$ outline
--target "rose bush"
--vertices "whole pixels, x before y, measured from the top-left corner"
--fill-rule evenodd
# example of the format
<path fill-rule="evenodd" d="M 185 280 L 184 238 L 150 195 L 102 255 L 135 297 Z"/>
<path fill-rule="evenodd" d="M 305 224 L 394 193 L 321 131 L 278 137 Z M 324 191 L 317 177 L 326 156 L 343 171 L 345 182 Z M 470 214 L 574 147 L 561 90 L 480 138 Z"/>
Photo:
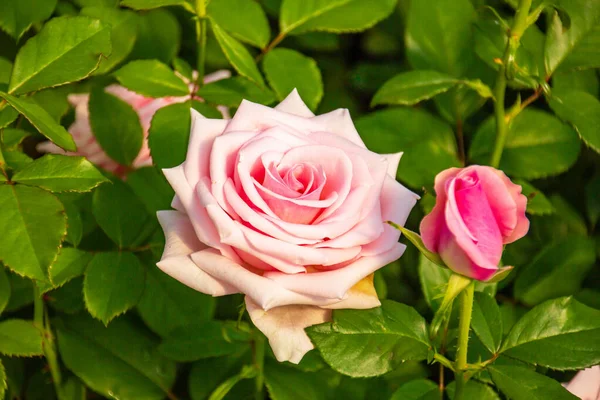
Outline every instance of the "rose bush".
<path fill-rule="evenodd" d="M 453 168 L 443 171 L 435 177 L 436 202 L 432 211 L 423 218 L 420 227 L 423 242 L 429 251 L 438 253 L 447 266 L 458 273 L 477 280 L 489 280 L 502 270 L 498 265 L 501 258 L 504 245 L 515 241 L 523 237 L 529 229 L 529 221 L 525 215 L 527 199 L 521 192 L 521 186 L 515 184 L 501 171 L 485 166 L 471 166 L 463 169 Z"/>
<path fill-rule="evenodd" d="M 186 160 L 180 166 L 163 171 L 176 193 L 172 204 L 176 211 L 159 211 L 158 217 L 166 236 L 165 250 L 158 266 L 168 274 L 200 292 L 216 296 L 240 292 L 246 294 L 246 306 L 252 320 L 268 338 L 278 360 L 297 362 L 313 347 L 303 328 L 331 319 L 330 309 L 352 308 L 361 309 L 376 307 L 380 304 L 373 285 L 373 272 L 402 256 L 405 246 L 398 242 L 400 233 L 384 223 L 387 219 L 403 226 L 418 197 L 394 179 L 401 154 L 380 155 L 367 150 L 356 130 L 347 110 L 340 109 L 317 117 L 308 109 L 295 90 L 274 109 L 244 100 L 232 120 L 206 119 L 194 110 L 190 140 Z"/>

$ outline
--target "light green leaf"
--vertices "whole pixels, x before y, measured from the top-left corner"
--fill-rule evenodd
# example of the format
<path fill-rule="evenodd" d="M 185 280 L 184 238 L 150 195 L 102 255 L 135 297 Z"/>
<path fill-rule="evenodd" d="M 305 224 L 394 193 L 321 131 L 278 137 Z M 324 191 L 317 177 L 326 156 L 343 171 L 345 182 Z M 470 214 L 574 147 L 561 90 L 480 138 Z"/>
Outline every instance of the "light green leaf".
<path fill-rule="evenodd" d="M 8 267 L 19 274 L 41 281 L 48 281 L 48 270 L 57 257 L 61 243 L 66 233 L 66 220 L 63 206 L 55 196 L 41 189 L 19 185 L 0 185 L 0 226 L 9 227 L 0 237 L 0 260 Z"/>
<path fill-rule="evenodd" d="M 169 105 L 158 110 L 153 117 L 149 131 L 149 137 L 148 141 L 153 161 L 159 168 L 170 168 L 178 165 L 185 161 L 190 133 L 191 118 L 190 113 L 190 103 L 178 103 Z"/>
<path fill-rule="evenodd" d="M 8 104 L 21 114 L 41 133 L 60 147 L 69 151 L 76 151 L 76 146 L 71 135 L 60 125 L 39 105 L 33 100 L 29 98 L 18 98 L 0 91 L 0 97 L 6 100 Z"/>
<path fill-rule="evenodd" d="M 5 104 L 3 108 L 1 106 L 0 109 L 0 128 L 4 128 L 11 124 L 11 123 L 15 121 L 19 114 L 15 109 Z M 2 93 L 1 91 L 0 94 Z"/>
<path fill-rule="evenodd" d="M 86 77 L 97 68 L 102 57 L 106 57 L 111 53 L 110 30 L 108 25 L 103 25 L 100 21 L 81 16 L 74 17 L 67 16 L 51 19 L 38 34 L 29 40 L 19 51 L 16 57 L 8 93 L 15 94 L 21 94 L 35 91 L 43 88 L 56 86 L 80 80 Z"/>
<path fill-rule="evenodd" d="M 423 100 L 429 99 L 440 93 L 445 92 L 457 84 L 458 80 L 451 76 L 432 70 L 416 70 L 399 74 L 388 81 L 376 92 L 371 102 L 371 106 L 382 104 L 414 105 Z"/>
<path fill-rule="evenodd" d="M 58 196 L 63 204 L 67 218 L 67 235 L 65 240 L 69 243 L 76 247 L 80 244 L 83 236 L 83 214 L 80 206 L 70 199 Z"/>
<path fill-rule="evenodd" d="M 0 4 L 0 28 L 18 41 L 21 37 L 34 23 L 41 22 L 49 18 L 52 14 L 56 6 L 57 0 L 32 0 L 28 1 L 18 0 L 3 0 Z"/>
<path fill-rule="evenodd" d="M 334 310 L 333 321 L 306 328 L 308 335 L 319 350 L 325 361 L 335 370 L 346 375 L 357 377 L 365 377 L 381 375 L 394 369 L 407 360 L 425 360 L 430 347 L 425 320 L 413 308 L 392 301 L 384 300 L 381 307 L 368 310 Z"/>
<path fill-rule="evenodd" d="M 293 89 L 297 89 L 300 96 L 310 109 L 314 111 L 317 107 L 323 95 L 323 84 L 320 71 L 314 59 L 306 56 L 294 50 L 279 48 L 273 50 L 266 55 L 263 62 L 263 68 L 268 81 L 280 101 L 287 97 Z"/>
<path fill-rule="evenodd" d="M 137 304 L 144 290 L 145 284 L 145 271 L 139 260 L 133 253 L 123 252 L 107 252 L 96 254 L 90 262 L 85 274 L 84 287 L 84 296 L 86 307 L 92 316 L 100 320 L 106 325 L 115 317 L 125 312 Z"/>
<path fill-rule="evenodd" d="M 138 155 L 142 146 L 143 138 L 143 131 L 138 114 L 129 104 L 117 97 L 105 92 L 104 89 L 98 89 L 91 92 L 89 100 L 89 117 L 92 130 L 96 139 L 104 151 L 114 160 L 123 165 L 130 165 Z"/>
<path fill-rule="evenodd" d="M 174 195 L 174 192 L 161 171 L 155 167 L 150 166 L 137 169 L 128 174 L 127 179 L 127 183 L 140 200 L 145 204 L 146 208 L 151 215 L 156 215 L 156 211 L 169 209 Z"/>
<path fill-rule="evenodd" d="M 573 0 L 571 1 L 561 1 L 560 5 L 569 16 L 570 20 L 570 27 L 565 27 L 557 12 L 554 12 L 550 20 L 546 36 L 545 49 L 545 59 L 546 75 L 550 76 L 556 69 L 580 43 L 584 42 L 584 48 L 583 53 L 585 58 L 587 46 L 585 40 L 588 35 L 595 35 L 594 28 L 600 21 L 600 3 L 594 1 L 590 2 L 586 0 Z M 572 60 L 570 67 L 578 66 L 576 60 Z"/>
<path fill-rule="evenodd" d="M 104 396 L 126 400 L 162 400 L 175 380 L 176 372 L 175 364 L 159 354 L 156 348 L 157 340 L 146 331 L 126 318 L 118 318 L 107 327 L 83 315 L 65 317 L 56 323 L 58 334 L 58 346 L 61 358 L 65 365 L 89 387 Z"/>
<path fill-rule="evenodd" d="M 235 70 L 241 75 L 260 85 L 264 85 L 263 79 L 252 56 L 244 46 L 226 32 L 213 20 L 211 20 L 211 27 L 221 49 Z"/>
<path fill-rule="evenodd" d="M 524 267 L 515 281 L 514 292 L 516 298 L 528 305 L 536 305 L 545 300 L 561 296 L 575 294 L 581 286 L 582 281 L 593 266 L 595 261 L 595 244 L 592 238 L 571 235 L 556 240 L 548 245 L 538 253 L 531 263 Z"/>
<path fill-rule="evenodd" d="M 238 107 L 242 100 L 245 99 L 257 103 L 265 105 L 272 104 L 275 100 L 274 94 L 267 87 L 261 87 L 242 77 L 234 77 L 232 78 L 216 81 L 205 85 L 199 90 L 198 95 L 210 103 L 222 105 L 229 107 Z"/>
<path fill-rule="evenodd" d="M 81 14 L 99 20 L 110 27 L 110 35 L 112 46 L 112 50 L 109 57 L 102 58 L 98 67 L 93 74 L 98 75 L 107 73 L 124 60 L 133 49 L 136 39 L 137 34 L 136 23 L 136 16 L 132 11 L 115 9 L 107 7 L 86 7 L 81 10 Z"/>
<path fill-rule="evenodd" d="M 44 283 L 38 284 L 38 287 L 42 293 L 60 287 L 74 278 L 82 275 L 93 257 L 92 253 L 72 248 L 63 248 L 60 253 L 55 262 L 50 269 L 50 279 L 53 284 Z"/>
<path fill-rule="evenodd" d="M 10 149 L 15 147 L 21 144 L 21 142 L 28 136 L 32 133 L 21 129 L 9 128 L 3 128 L 1 134 L 1 140 L 4 148 Z"/>
<path fill-rule="evenodd" d="M 119 82 L 128 89 L 148 97 L 185 96 L 190 94 L 190 90 L 185 82 L 184 82 L 166 65 L 156 60 L 137 60 L 129 63 L 114 73 Z"/>
<path fill-rule="evenodd" d="M 204 358 L 215 357 L 239 353 L 250 346 L 251 332 L 247 325 L 238 323 L 233 321 L 207 321 L 207 322 L 178 327 L 173 330 L 163 341 L 159 347 L 160 352 L 171 359 L 180 362 L 186 362 L 195 361 Z"/>
<path fill-rule="evenodd" d="M 7 384 L 7 380 L 6 371 L 1 358 L 0 361 L 0 399 L 4 399 L 5 393 L 8 385 Z"/>
<path fill-rule="evenodd" d="M 236 38 L 241 41 L 260 48 L 265 48 L 269 42 L 270 34 L 270 27 L 266 15 L 258 2 L 247 0 L 212 0 L 208 3 L 207 10 L 208 16 L 216 22 L 221 27 L 227 31 Z"/>
<path fill-rule="evenodd" d="M 489 386 L 483 383 L 470 379 L 465 385 L 463 395 L 463 399 L 491 400 L 500 400 L 499 395 Z M 450 400 L 454 400 L 455 396 L 456 381 L 453 381 L 447 386 L 446 391 Z"/>
<path fill-rule="evenodd" d="M 538 189 L 529 183 L 523 180 L 517 179 L 512 181 L 522 187 L 522 193 L 528 198 L 526 211 L 530 214 L 535 215 L 546 215 L 551 214 L 555 212 L 555 208 L 547 197 Z"/>
<path fill-rule="evenodd" d="M 539 374 L 527 368 L 516 366 L 511 366 L 495 365 L 488 368 L 494 383 L 503 393 L 513 400 L 545 400 L 549 399 L 556 400 L 577 400 L 578 398 L 570 393 L 558 382 L 548 377 Z"/>
<path fill-rule="evenodd" d="M 356 0 L 284 0 L 281 5 L 280 30 L 282 34 L 299 34 L 314 31 L 324 31 L 342 33 L 362 31 L 371 27 L 392 13 L 396 4 L 396 0 L 371 0 L 367 2 Z"/>
<path fill-rule="evenodd" d="M 572 124 L 584 142 L 595 151 L 600 153 L 600 102 L 596 96 L 583 91 L 553 91 L 549 104 L 553 111 L 562 119 Z"/>
<path fill-rule="evenodd" d="M 447 168 L 460 166 L 457 154 L 456 144 L 453 131 L 448 124 L 423 110 L 407 108 L 396 108 L 374 112 L 356 120 L 356 128 L 369 149 L 376 152 L 385 154 L 389 153 L 404 152 L 403 158 L 397 173 L 397 177 L 411 187 L 420 189 L 424 186 L 431 186 L 437 173 Z M 435 153 L 435 157 L 430 156 Z"/>
<path fill-rule="evenodd" d="M 417 379 L 404 384 L 396 391 L 395 391 L 390 400 L 440 400 L 440 390 L 437 384 L 436 384 L 430 380 L 424 379 Z"/>
<path fill-rule="evenodd" d="M 173 60 L 172 65 L 175 70 L 176 71 L 182 76 L 191 81 L 193 80 L 193 76 L 194 72 L 193 69 L 189 63 L 185 60 L 181 58 L 178 57 Z"/>
<path fill-rule="evenodd" d="M 11 296 L 11 286 L 7 275 L 4 266 L 0 265 L 0 316 L 8 304 Z"/>
<path fill-rule="evenodd" d="M 194 290 L 182 284 L 159 269 L 153 264 L 146 267 L 146 280 L 144 292 L 137 306 L 138 312 L 148 327 L 161 336 L 167 336 L 178 328 L 195 323 L 199 323 L 210 320 L 215 310 L 216 302 L 214 298 Z M 193 335 L 183 340 L 194 340 L 196 335 Z M 206 339 L 204 332 L 201 336 Z"/>
<path fill-rule="evenodd" d="M 49 191 L 56 192 L 72 191 L 81 192 L 89 191 L 101 184 L 110 181 L 105 177 L 85 157 L 80 157 L 49 154 L 36 160 L 15 174 L 12 179 L 13 181 L 31 186 L 37 186 Z"/>
<path fill-rule="evenodd" d="M 59 87 L 43 89 L 30 95 L 31 100 L 32 99 L 51 115 L 56 122 L 60 123 L 61 119 L 69 111 L 70 107 L 68 100 L 69 91 L 72 90 L 67 86 L 61 86 Z"/>
<path fill-rule="evenodd" d="M 186 0 L 121 0 L 120 6 L 128 7 L 137 10 L 145 10 L 169 6 L 182 6 L 191 12 L 195 12 L 193 8 Z"/>
<path fill-rule="evenodd" d="M 129 57 L 131 59 L 156 59 L 164 63 L 169 64 L 174 57 L 178 54 L 181 43 L 181 27 L 174 15 L 165 9 L 155 9 L 138 15 L 137 22 L 137 26 L 138 32 L 134 48 Z M 160 29 L 155 28 L 160 26 Z"/>
<path fill-rule="evenodd" d="M 501 352 L 506 355 L 530 363 L 560 370 L 571 369 L 582 369 L 600 363 L 600 354 L 597 350 L 600 345 L 600 311 L 581 304 L 571 297 L 565 297 L 544 302 L 531 310 L 515 324 L 504 341 Z"/>
<path fill-rule="evenodd" d="M 24 357 L 37 356 L 43 355 L 42 342 L 42 331 L 38 328 L 34 326 L 33 322 L 19 319 L 10 319 L 0 322 L 0 353 L 10 356 Z"/>
<path fill-rule="evenodd" d="M 577 159 L 581 147 L 575 131 L 566 124 L 562 123 L 559 119 L 544 111 L 527 108 L 518 115 L 510 125 L 508 135 L 499 168 L 512 176 L 527 179 L 535 179 L 558 174 L 568 169 Z M 475 163 L 488 164 L 494 146 L 495 130 L 494 118 L 489 118 L 478 128 L 469 151 L 470 159 Z"/>
<path fill-rule="evenodd" d="M 475 298 L 473 306 L 473 312 L 471 324 L 473 330 L 483 344 L 492 354 L 496 354 L 501 344 L 503 331 L 500 310 L 494 298 L 484 293 L 475 293 Z"/>

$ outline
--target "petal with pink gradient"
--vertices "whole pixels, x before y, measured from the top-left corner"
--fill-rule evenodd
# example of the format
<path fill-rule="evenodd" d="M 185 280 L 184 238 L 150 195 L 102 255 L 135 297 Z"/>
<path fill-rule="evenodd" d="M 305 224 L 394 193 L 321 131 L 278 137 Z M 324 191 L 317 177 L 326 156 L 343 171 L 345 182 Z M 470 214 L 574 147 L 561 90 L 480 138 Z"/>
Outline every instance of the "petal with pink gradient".
<path fill-rule="evenodd" d="M 567 390 L 578 397 L 582 400 L 600 400 L 600 366 L 593 366 L 577 373 L 573 379 L 569 383 L 565 385 Z"/>
<path fill-rule="evenodd" d="M 314 115 L 310 109 L 306 105 L 301 98 L 296 88 L 280 103 L 274 108 L 277 110 L 282 111 L 287 113 L 296 115 L 301 117 L 308 118 L 314 117 Z"/>
<path fill-rule="evenodd" d="M 321 126 L 320 131 L 329 132 L 344 138 L 358 146 L 366 149 L 366 146 L 360 136 L 354 125 L 348 109 L 337 109 L 328 113 L 313 117 L 312 121 Z"/>

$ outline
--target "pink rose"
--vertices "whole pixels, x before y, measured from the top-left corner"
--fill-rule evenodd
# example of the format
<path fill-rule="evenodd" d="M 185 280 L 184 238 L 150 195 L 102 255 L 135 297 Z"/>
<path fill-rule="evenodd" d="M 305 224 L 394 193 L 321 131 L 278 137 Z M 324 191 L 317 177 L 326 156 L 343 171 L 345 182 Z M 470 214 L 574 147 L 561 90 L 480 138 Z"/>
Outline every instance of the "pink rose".
<path fill-rule="evenodd" d="M 567 390 L 578 397 L 583 400 L 600 400 L 600 366 L 594 366 L 578 372 L 575 376 L 569 383 L 565 384 Z"/>
<path fill-rule="evenodd" d="M 68 130 L 72 136 L 77 147 L 77 152 L 66 152 L 55 144 L 48 141 L 38 144 L 37 149 L 41 152 L 82 156 L 101 168 L 122 177 L 127 171 L 127 167 L 120 164 L 108 156 L 96 140 L 90 126 L 88 108 L 89 94 L 73 94 L 68 96 L 69 101 L 75 108 L 75 120 Z M 148 132 L 152 118 L 158 109 L 176 103 L 180 103 L 189 100 L 188 96 L 180 97 L 148 98 L 127 89 L 117 84 L 107 86 L 106 91 L 126 102 L 138 113 L 144 133 L 144 140 L 140 152 L 133 162 L 131 168 L 136 169 L 153 164 L 148 143 Z M 203 82 L 207 83 L 230 77 L 230 71 L 222 70 L 206 76 Z M 220 110 L 226 117 L 228 111 Z M 194 85 L 190 83 L 190 91 Z"/>
<path fill-rule="evenodd" d="M 243 100 L 232 120 L 206 119 L 192 109 L 192 128 L 186 160 L 180 166 L 163 171 L 176 193 L 172 205 L 177 211 L 159 211 L 158 217 L 166 236 L 166 245 L 159 266 L 166 273 L 198 291 L 215 296 L 244 292 L 247 309 L 255 325 L 268 337 L 277 359 L 297 363 L 313 346 L 304 331 L 305 327 L 330 320 L 331 309 L 348 308 L 364 309 L 380 305 L 373 284 L 373 272 L 402 256 L 405 246 L 398 243 L 399 233 L 383 221 L 391 220 L 402 225 L 418 198 L 394 179 L 401 154 L 380 155 L 367 150 L 356 130 L 347 110 L 341 109 L 315 117 L 294 91 L 274 109 Z"/>
<path fill-rule="evenodd" d="M 423 241 L 428 250 L 438 253 L 449 268 L 458 273 L 477 280 L 490 280 L 499 270 L 498 265 L 500 261 L 504 245 L 515 241 L 525 235 L 529 228 L 529 222 L 525 215 L 527 199 L 521 192 L 521 186 L 515 184 L 501 171 L 485 166 L 471 166 L 463 169 L 451 168 L 437 174 L 435 181 L 436 203 L 431 213 L 422 220 L 420 228 Z"/>

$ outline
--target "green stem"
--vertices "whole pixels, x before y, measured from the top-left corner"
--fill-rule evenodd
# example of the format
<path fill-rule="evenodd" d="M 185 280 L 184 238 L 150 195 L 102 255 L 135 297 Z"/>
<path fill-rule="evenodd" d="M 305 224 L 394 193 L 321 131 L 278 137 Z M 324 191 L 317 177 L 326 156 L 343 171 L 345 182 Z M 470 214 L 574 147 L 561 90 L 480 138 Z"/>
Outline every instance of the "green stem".
<path fill-rule="evenodd" d="M 507 67 L 512 67 L 514 60 L 514 56 L 519 45 L 520 39 L 528 25 L 528 16 L 532 0 L 520 0 L 516 15 L 511 28 L 503 57 L 500 64 L 494 88 L 494 96 L 495 98 L 494 107 L 496 122 L 496 139 L 490 163 L 493 168 L 498 168 L 506 141 L 508 131 L 508 127 L 505 112 L 505 95 L 507 83 Z"/>
<path fill-rule="evenodd" d="M 263 390 L 264 384 L 264 369 L 265 347 L 265 339 L 261 332 L 257 330 L 254 336 L 255 337 L 253 345 L 253 355 L 254 363 L 257 369 L 257 374 L 255 380 L 255 400 L 263 400 L 264 398 Z"/>
<path fill-rule="evenodd" d="M 458 332 L 458 343 L 457 356 L 455 364 L 456 393 L 454 399 L 457 400 L 461 400 L 464 390 L 464 386 L 466 382 L 464 375 L 467 365 L 467 360 L 469 333 L 473 308 L 474 290 L 474 281 L 472 281 L 464 290 L 460 295 L 459 325 Z"/>
<path fill-rule="evenodd" d="M 196 25 L 196 31 L 198 48 L 197 55 L 197 63 L 196 67 L 198 74 L 196 81 L 196 85 L 198 88 L 202 86 L 204 78 L 205 72 L 206 46 L 207 29 L 206 6 L 205 0 L 196 0 L 196 12 L 197 16 Z"/>

